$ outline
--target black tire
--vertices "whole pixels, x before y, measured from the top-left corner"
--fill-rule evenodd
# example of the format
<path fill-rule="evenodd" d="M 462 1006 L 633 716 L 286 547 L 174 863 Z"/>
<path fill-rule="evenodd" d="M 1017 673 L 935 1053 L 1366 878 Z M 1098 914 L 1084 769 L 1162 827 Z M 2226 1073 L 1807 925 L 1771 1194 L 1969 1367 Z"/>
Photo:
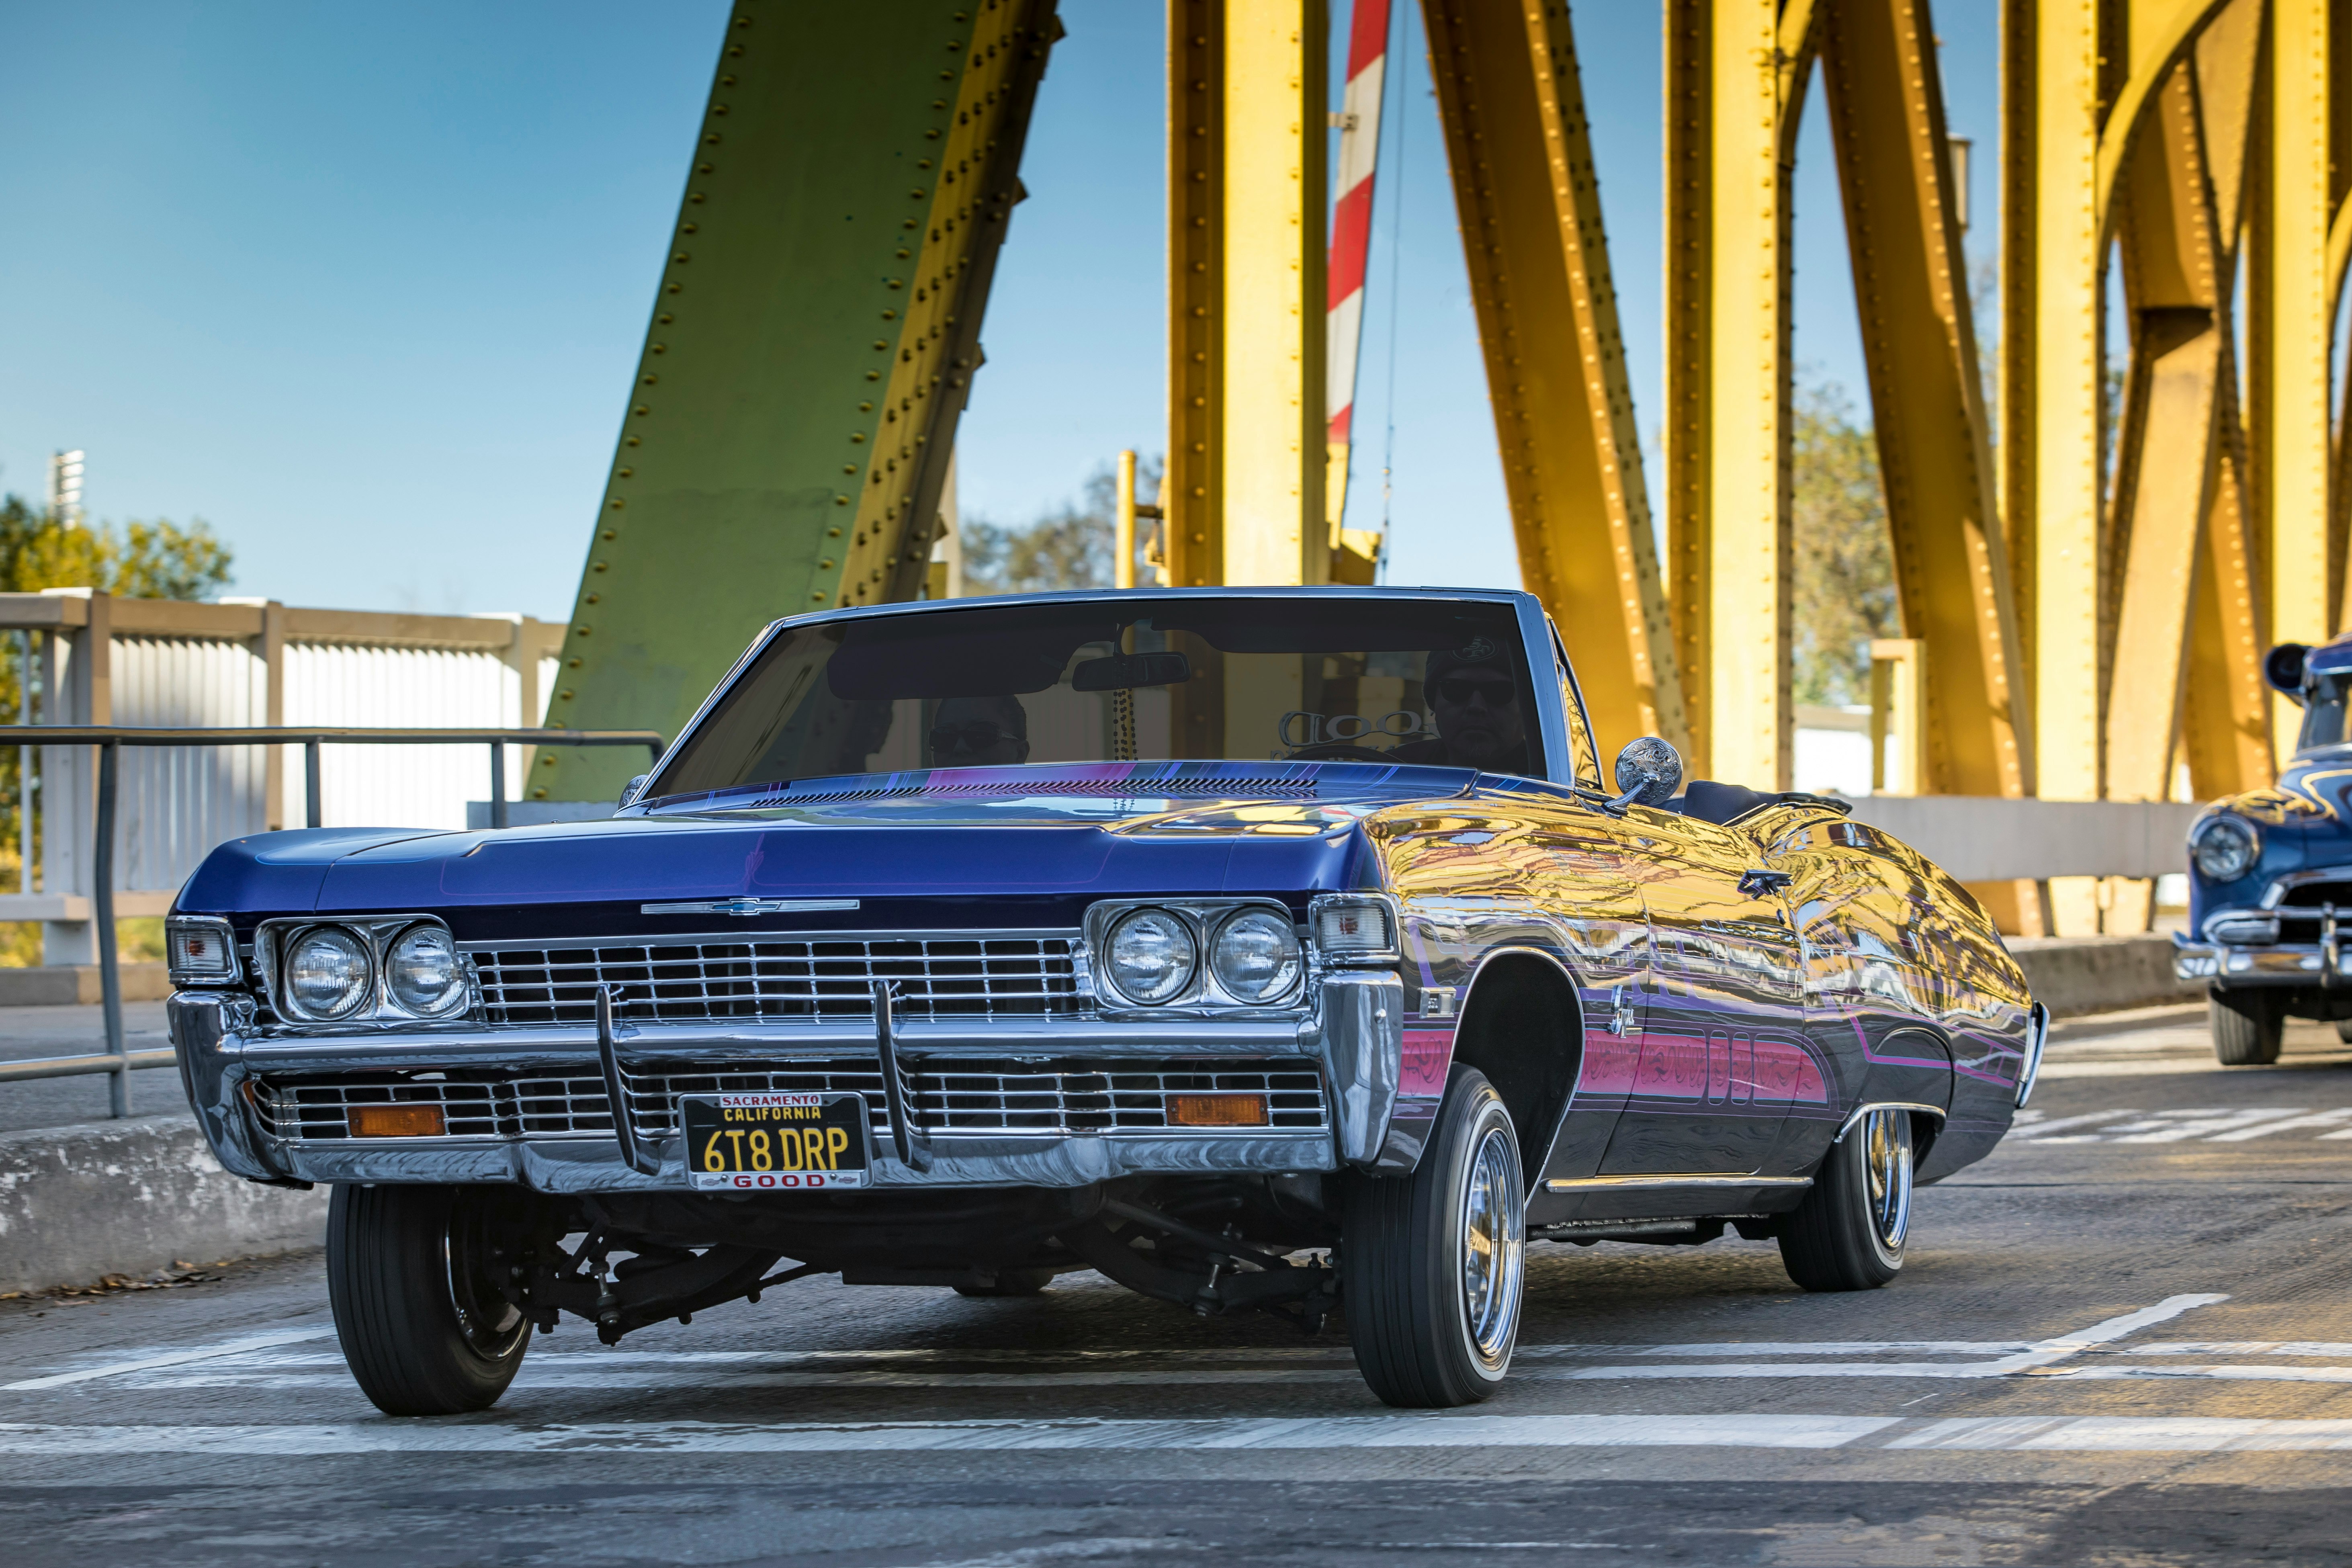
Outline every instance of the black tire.
<path fill-rule="evenodd" d="M 1055 1274 L 1052 1268 L 997 1270 L 991 1284 L 960 1284 L 952 1287 L 959 1295 L 977 1299 L 1025 1298 L 1040 1295 L 1047 1289 Z"/>
<path fill-rule="evenodd" d="M 1913 1185 L 1912 1113 L 1902 1109 L 1865 1112 L 1828 1152 L 1804 1200 L 1780 1222 L 1779 1243 L 1784 1268 L 1794 1283 L 1810 1291 L 1846 1291 L 1880 1288 L 1894 1279 L 1904 1265 Z"/>
<path fill-rule="evenodd" d="M 332 1314 L 345 1359 L 361 1389 L 378 1408 L 392 1415 L 447 1415 L 486 1409 L 499 1400 L 516 1374 L 530 1343 L 530 1323 L 496 1290 L 497 1248 L 512 1251 L 522 1232 L 497 1188 L 410 1185 L 337 1186 L 332 1194 L 327 1237 L 327 1272 Z"/>
<path fill-rule="evenodd" d="M 2340 1020 L 2335 1026 L 2340 1041 L 2352 1044 L 2352 1020 Z"/>
<path fill-rule="evenodd" d="M 1522 1314 L 1525 1236 L 1524 1192 L 1515 1130 L 1507 1109 L 1483 1073 L 1457 1064 L 1420 1164 L 1410 1177 L 1360 1178 L 1350 1184 L 1343 1213 L 1341 1286 L 1344 1314 L 1359 1369 L 1373 1393 L 1391 1406 L 1447 1408 L 1485 1400 L 1507 1374 Z"/>
<path fill-rule="evenodd" d="M 2259 989 L 2215 989 L 2209 994 L 2209 1021 L 2217 1062 L 2226 1066 L 2274 1064 L 2281 1052 L 2285 1015 L 2282 1000 L 2275 992 Z"/>

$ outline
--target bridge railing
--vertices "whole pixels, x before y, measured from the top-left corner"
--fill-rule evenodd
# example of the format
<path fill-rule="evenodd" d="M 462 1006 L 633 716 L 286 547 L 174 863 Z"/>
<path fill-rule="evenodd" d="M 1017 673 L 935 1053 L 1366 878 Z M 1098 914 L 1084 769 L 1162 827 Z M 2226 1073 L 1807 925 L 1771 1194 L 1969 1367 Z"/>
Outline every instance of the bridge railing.
<path fill-rule="evenodd" d="M 114 879 L 121 750 L 125 746 L 170 748 L 249 745 L 300 745 L 305 756 L 307 822 L 320 826 L 320 754 L 328 745 L 487 745 L 491 756 L 493 826 L 507 826 L 504 773 L 507 746 L 643 746 L 656 762 L 666 746 L 658 731 L 533 729 L 168 728 L 116 726 L 0 726 L 0 742 L 90 747 L 98 751 L 91 892 L 100 978 L 105 1053 L 0 1063 L 0 1081 L 110 1073 L 110 1111 L 115 1119 L 130 1115 L 130 1071 L 172 1064 L 175 1054 L 170 1049 L 126 1050 L 115 928 Z"/>

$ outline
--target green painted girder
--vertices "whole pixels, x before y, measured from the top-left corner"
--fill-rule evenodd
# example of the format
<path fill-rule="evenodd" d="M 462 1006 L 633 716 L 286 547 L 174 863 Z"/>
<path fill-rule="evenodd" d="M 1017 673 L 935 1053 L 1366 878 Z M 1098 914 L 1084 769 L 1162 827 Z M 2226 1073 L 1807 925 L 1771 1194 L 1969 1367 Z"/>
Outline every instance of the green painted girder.
<path fill-rule="evenodd" d="M 816 607 L 912 599 L 920 593 L 959 418 L 979 363 L 982 313 L 1019 185 L 1017 169 L 1038 82 L 1060 27 L 1052 0 L 740 0 L 730 16 L 545 720 L 551 726 L 657 729 L 672 738 L 764 623 Z M 541 751 L 528 794 L 538 798 L 595 800 L 614 797 L 634 767 L 614 754 Z"/>

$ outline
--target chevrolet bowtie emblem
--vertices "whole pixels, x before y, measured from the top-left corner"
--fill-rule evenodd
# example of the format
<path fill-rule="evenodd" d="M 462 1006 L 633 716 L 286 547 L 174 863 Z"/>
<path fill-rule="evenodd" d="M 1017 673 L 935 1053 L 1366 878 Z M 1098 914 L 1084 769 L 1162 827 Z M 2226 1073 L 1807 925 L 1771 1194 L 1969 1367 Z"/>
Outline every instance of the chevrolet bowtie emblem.
<path fill-rule="evenodd" d="M 858 910 L 861 901 L 856 899 L 763 899 L 742 897 L 730 899 L 642 904 L 640 912 L 649 915 L 715 914 L 740 917 L 782 913 Z"/>

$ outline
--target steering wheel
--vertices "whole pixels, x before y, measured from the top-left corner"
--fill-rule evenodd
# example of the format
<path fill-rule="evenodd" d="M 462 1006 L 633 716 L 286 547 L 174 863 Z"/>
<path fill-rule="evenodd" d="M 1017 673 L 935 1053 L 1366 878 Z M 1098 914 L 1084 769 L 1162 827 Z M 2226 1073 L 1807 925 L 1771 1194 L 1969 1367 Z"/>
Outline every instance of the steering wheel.
<path fill-rule="evenodd" d="M 1395 761 L 1389 753 L 1377 749 L 1339 742 L 1328 742 L 1297 749 L 1287 753 L 1285 760 L 1293 761 L 1318 760 L 1347 760 L 1387 763 Z"/>

